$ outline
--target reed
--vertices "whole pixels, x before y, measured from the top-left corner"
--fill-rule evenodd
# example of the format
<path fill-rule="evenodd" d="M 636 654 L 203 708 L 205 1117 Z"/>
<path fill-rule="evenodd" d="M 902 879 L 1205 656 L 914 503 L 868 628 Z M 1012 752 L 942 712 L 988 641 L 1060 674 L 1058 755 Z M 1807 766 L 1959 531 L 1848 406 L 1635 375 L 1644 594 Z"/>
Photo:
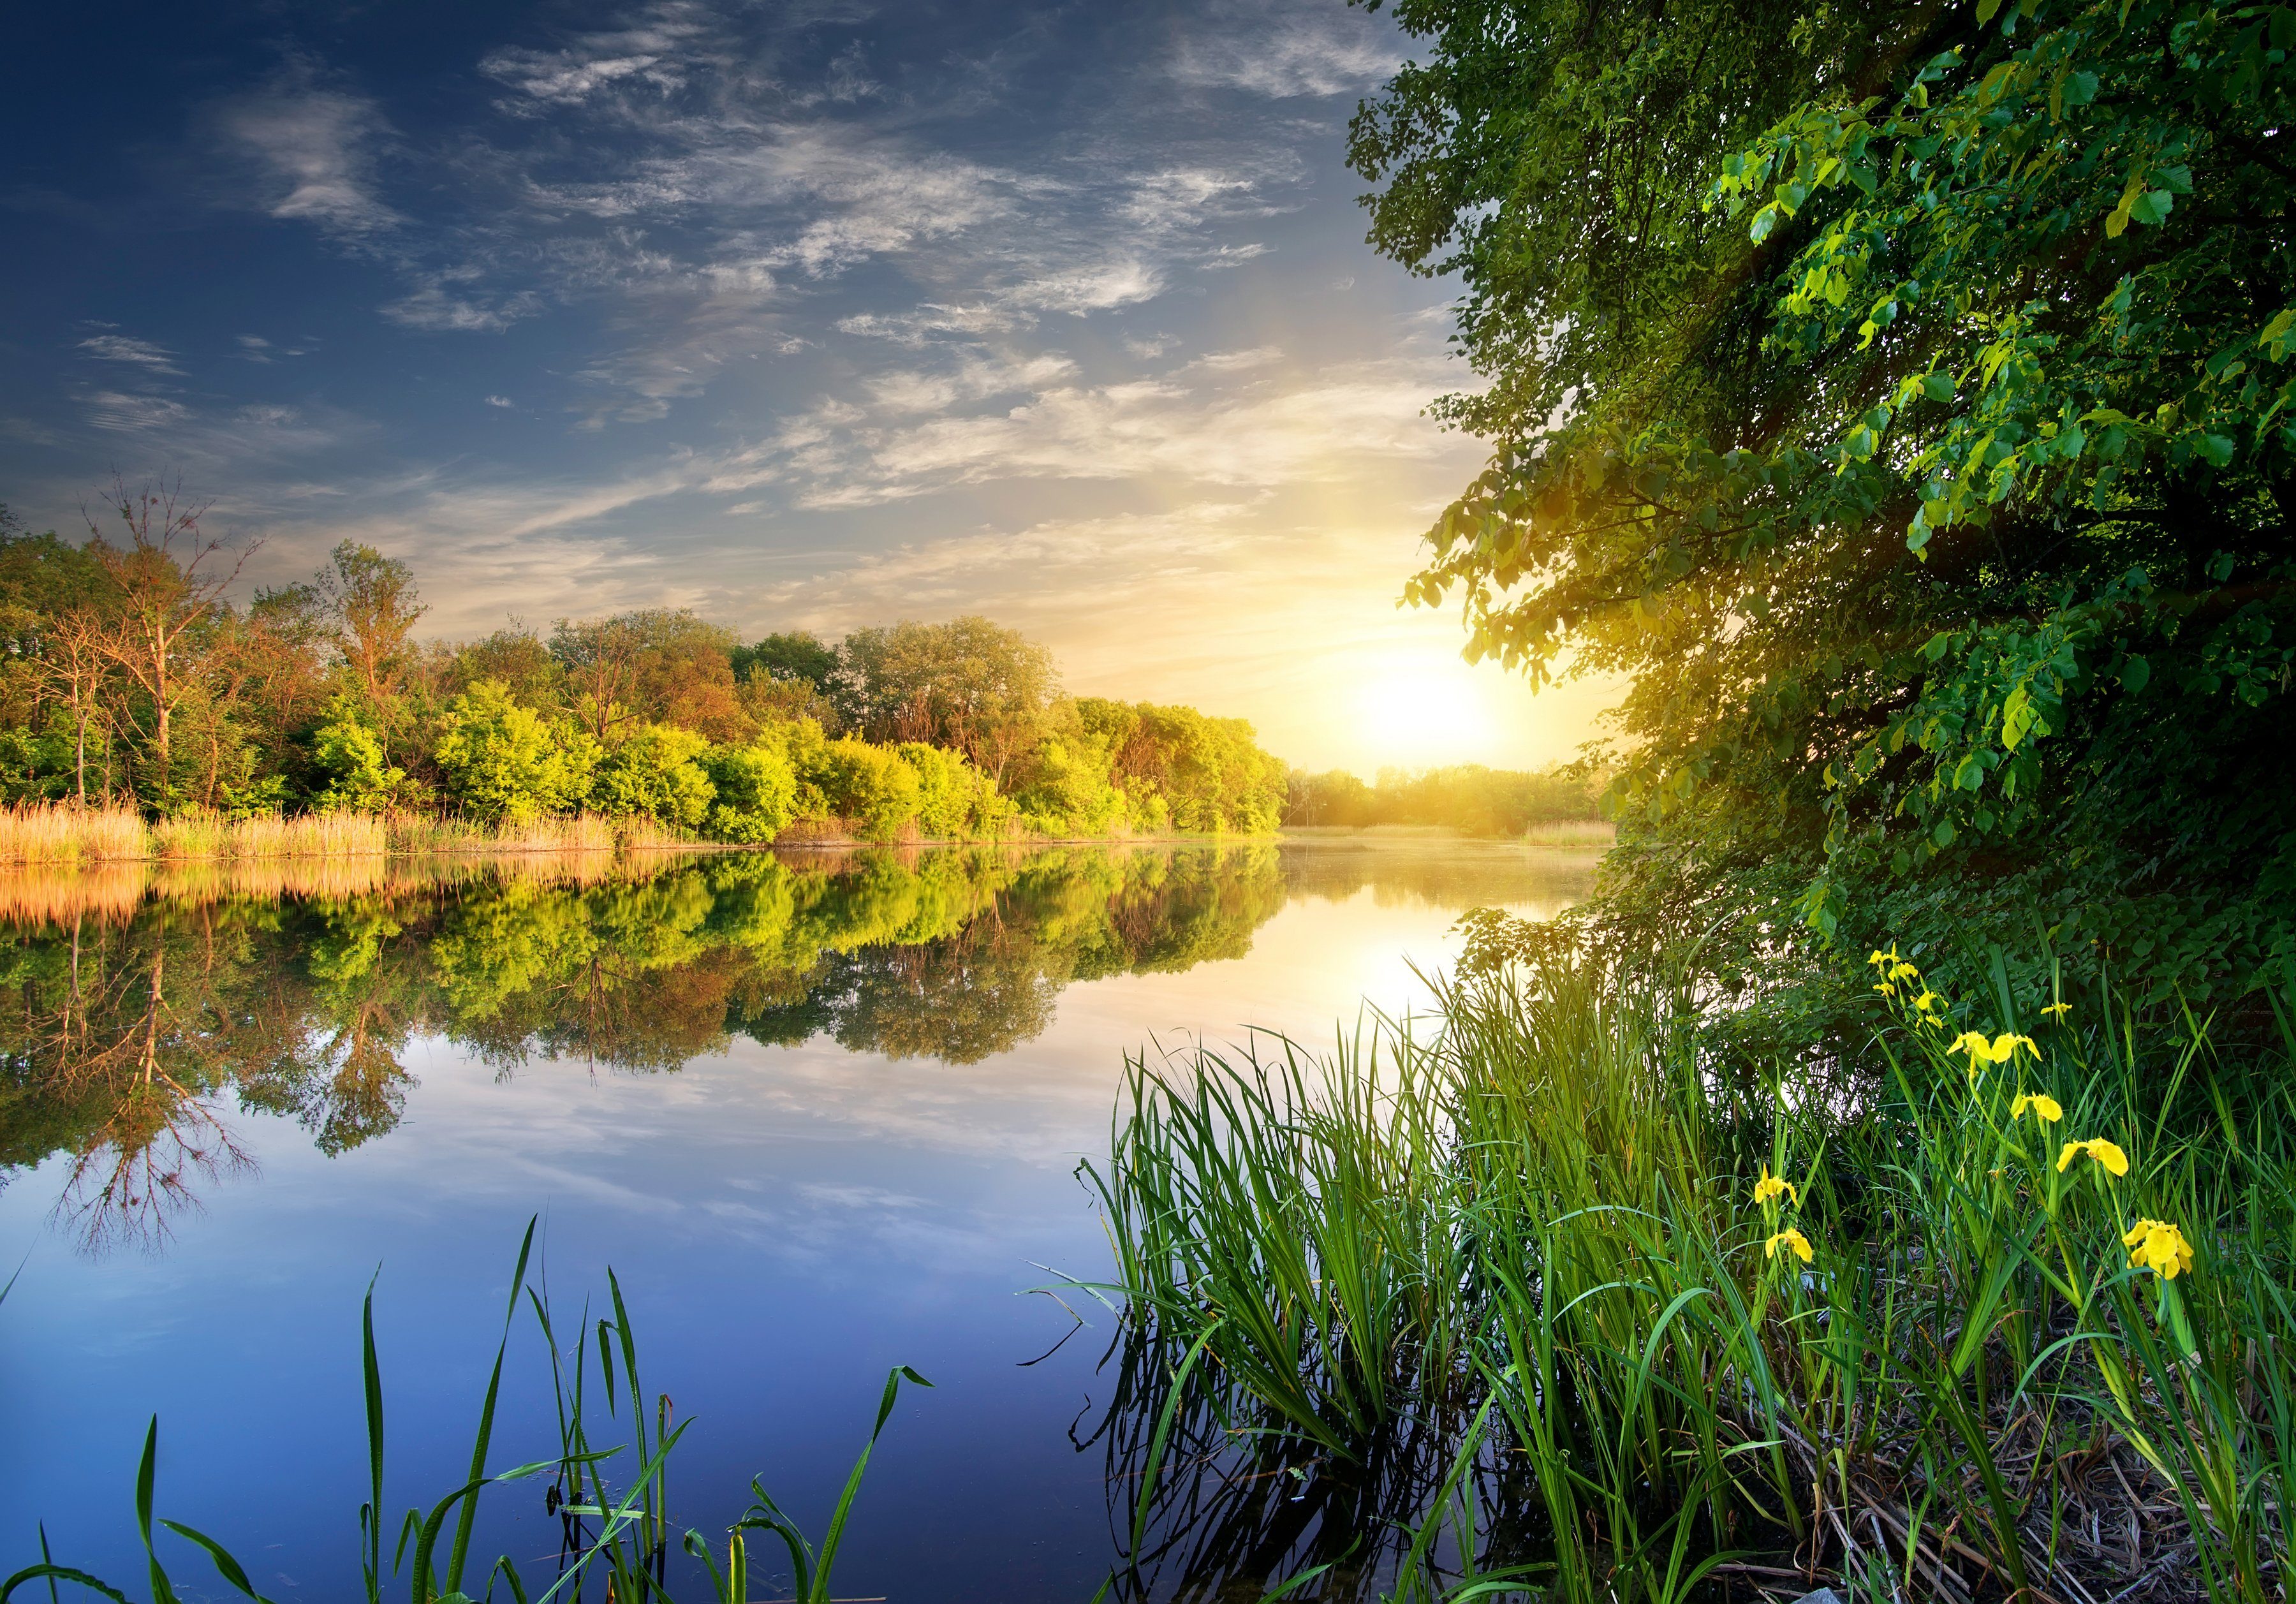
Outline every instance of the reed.
<path fill-rule="evenodd" d="M 55 865 L 138 859 L 149 855 L 145 825 L 132 809 L 102 806 L 85 809 L 64 804 L 21 804 L 0 811 L 0 863 Z"/>
<path fill-rule="evenodd" d="M 1607 848 L 1616 841 L 1616 826 L 1609 822 L 1578 820 L 1530 825 L 1525 830 L 1521 839 L 1526 845 L 1573 849 L 1593 847 Z"/>
<path fill-rule="evenodd" d="M 1452 1479 L 1425 1518 L 1466 1524 L 1456 1549 L 1488 1597 L 1509 1564 L 1542 1564 L 1538 1593 L 1585 1604 L 1679 1600 L 1720 1571 L 1829 1575 L 1862 1596 L 2104 1598 L 2126 1591 L 2263 1604 L 2292 1574 L 2287 1495 L 2296 1488 L 2296 1163 L 2290 1151 L 2296 992 L 2274 1001 L 2283 1036 L 2225 1052 L 2190 1015 L 2148 1021 L 2108 990 L 2019 1027 L 2005 983 L 1956 1019 L 1902 959 L 1881 955 L 1883 1019 L 1872 1059 L 1738 1080 L 1701 1051 L 1693 996 L 1567 958 L 1442 986 L 1438 1022 L 1391 1021 L 1318 1059 L 1293 1049 L 1132 1065 L 1106 1166 L 1089 1166 L 1116 1243 L 1116 1289 L 1171 1373 L 1199 1343 L 1213 1361 L 1195 1372 L 1229 1427 L 1371 1464 L 1399 1434 L 1452 1420 L 1462 1455 L 1478 1453 L 1478 1418 L 1535 1486 L 1538 1542 L 1521 1552 L 1480 1551 Z"/>
<path fill-rule="evenodd" d="M 358 1511 L 360 1576 L 340 1591 L 375 1604 L 403 1591 L 408 1604 L 442 1604 L 492 1598 L 497 1584 L 519 1602 L 583 1599 L 593 1575 L 603 1574 L 605 1599 L 673 1600 L 672 1586 L 693 1581 L 668 1569 L 673 1539 L 693 1558 L 715 1604 L 749 1604 L 752 1534 L 770 1539 L 784 1551 L 797 1604 L 832 1604 L 832 1571 L 850 1511 L 902 1384 L 932 1385 L 906 1365 L 890 1372 L 874 1423 L 816 1544 L 753 1479 L 751 1507 L 716 1542 L 689 1528 L 678 1538 L 668 1516 L 668 1465 L 693 1421 L 673 1421 L 669 1397 L 644 1392 L 636 1329 L 612 1270 L 607 1275 L 611 1319 L 577 1320 L 573 1349 L 563 1348 L 545 1289 L 528 1278 L 537 1226 L 530 1221 L 514 1264 L 489 1379 L 478 1410 L 467 1478 L 433 1502 L 390 1517 L 386 1502 L 385 1393 L 370 1286 L 362 1320 L 367 1497 Z M 530 1313 L 546 1351 L 559 1419 L 558 1440 L 538 1459 L 495 1470 L 494 1420 L 512 1335 L 522 1310 Z M 479 1575 L 472 1548 L 480 1502 L 490 1491 L 516 1482 L 542 1482 L 544 1507 L 560 1526 L 560 1546 L 548 1575 L 529 1583 L 511 1555 L 497 1556 Z M 233 1593 L 265 1604 L 236 1556 L 215 1538 L 171 1519 L 155 1519 L 158 1419 L 152 1420 L 136 1476 L 135 1512 L 154 1600 L 180 1597 L 155 1540 L 154 1524 L 202 1557 Z M 41 1558 L 0 1582 L 0 1604 L 37 1584 L 67 1583 L 119 1601 L 127 1595 L 87 1571 L 54 1562 L 42 1532 Z"/>

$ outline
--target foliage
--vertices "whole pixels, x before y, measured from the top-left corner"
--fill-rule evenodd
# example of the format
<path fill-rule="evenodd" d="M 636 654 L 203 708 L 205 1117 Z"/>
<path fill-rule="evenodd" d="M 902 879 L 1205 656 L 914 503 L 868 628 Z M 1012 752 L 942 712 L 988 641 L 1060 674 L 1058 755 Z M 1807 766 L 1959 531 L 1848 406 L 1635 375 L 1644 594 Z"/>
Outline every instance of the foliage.
<path fill-rule="evenodd" d="M 1875 1048 L 1830 1081 L 1809 1073 L 1734 1084 L 1698 1052 L 1694 992 L 1562 949 L 1446 987 L 1434 1019 L 1383 1022 L 1321 1061 L 1293 1050 L 1132 1064 L 1106 1167 L 1091 1166 L 1118 1251 L 1116 1284 L 1169 1392 L 1189 1390 L 1181 1355 L 1205 1348 L 1193 1386 L 1223 1428 L 1218 1476 L 1272 1474 L 1307 1450 L 1373 1468 L 1434 1421 L 1472 1463 L 1487 1421 L 1532 1502 L 1507 1546 L 1477 1551 L 1472 1518 L 1459 1535 L 1466 1565 L 1538 1559 L 1546 1596 L 1575 1600 L 1679 1600 L 1720 1559 L 1826 1571 L 1860 1597 L 1969 1595 L 1967 1563 L 2007 1589 L 2099 1597 L 2127 1589 L 2264 1603 L 2292 1562 L 2286 1500 L 2296 1469 L 2296 1306 L 2288 1298 L 2296 1159 L 2286 1136 L 2295 1043 L 2214 1043 L 2190 1014 L 2142 1014 L 2104 986 L 2025 1015 L 2005 998 L 1947 999 L 1895 953 L 1877 953 L 1867 1011 Z M 2141 1518 L 2144 1547 L 2108 1548 L 2075 1533 Z"/>
<path fill-rule="evenodd" d="M 848 737 L 821 743 L 808 754 L 802 776 L 817 789 L 829 814 L 850 822 L 865 839 L 890 840 L 917 816 L 922 795 L 919 776 L 898 750 Z"/>
<path fill-rule="evenodd" d="M 1085 837 L 1108 834 L 1128 822 L 1127 799 L 1110 774 L 1105 745 L 1080 734 L 1069 737 L 1046 737 L 1030 754 L 1013 797 L 1024 826 L 1034 832 L 1056 837 Z"/>
<path fill-rule="evenodd" d="M 599 749 L 586 732 L 568 724 L 554 726 L 531 709 L 517 704 L 502 681 L 480 681 L 447 704 L 434 747 L 448 797 L 474 817 L 488 822 L 523 822 L 548 813 L 573 810 L 588 798 Z"/>
<path fill-rule="evenodd" d="M 1537 825 L 1599 819 L 1599 783 L 1573 767 L 1554 766 L 1537 773 L 1494 770 L 1476 764 L 1414 772 L 1382 769 L 1376 790 L 1349 772 L 1333 770 L 1316 776 L 1295 771 L 1291 776 L 1283 822 L 1288 825 L 1365 827 L 1382 824 L 1445 826 L 1474 835 L 1515 836 Z"/>
<path fill-rule="evenodd" d="M 919 778 L 919 794 L 916 816 L 919 828 L 929 837 L 950 839 L 983 839 L 1002 835 L 1015 815 L 1014 805 L 998 794 L 993 780 L 972 765 L 964 754 L 921 742 L 906 742 L 896 750 Z"/>
<path fill-rule="evenodd" d="M 201 510 L 166 487 L 114 487 L 125 545 L 101 537 L 77 547 L 0 516 L 0 802 L 72 801 L 96 809 L 124 801 L 147 813 L 250 817 L 271 812 L 447 806 L 493 829 L 525 830 L 590 804 L 616 817 L 761 845 L 794 825 L 820 836 L 849 816 L 874 839 L 898 833 L 921 812 L 926 833 L 959 839 L 1004 834 L 1020 812 L 1008 796 L 1049 737 L 1065 743 L 1050 765 L 1125 763 L 1125 775 L 1075 776 L 1062 832 L 1168 829 L 1181 814 L 1207 829 L 1263 827 L 1275 762 L 1254 745 L 1247 725 L 1144 705 L 1125 716 L 1163 733 L 1119 749 L 1087 731 L 1081 704 L 1054 700 L 1055 680 L 1043 648 L 979 618 L 864 632 L 837 647 L 800 632 L 768 635 L 750 648 L 687 610 L 648 610 L 557 623 L 546 638 L 518 621 L 462 644 L 414 641 L 424 610 L 408 564 L 349 542 L 309 581 L 259 590 L 243 610 L 228 602 L 226 553 L 198 533 Z M 874 757 L 831 744 L 848 724 L 828 688 L 854 713 Z"/>
<path fill-rule="evenodd" d="M 381 738 L 363 716 L 361 708 L 340 697 L 330 705 L 328 720 L 312 734 L 314 764 L 326 777 L 325 785 L 312 803 L 316 811 L 379 811 L 401 798 L 407 778 L 405 771 L 388 763 Z"/>
<path fill-rule="evenodd" d="M 716 789 L 702 760 L 711 743 L 693 730 L 650 724 L 616 738 L 599 763 L 586 799 L 593 808 L 611 815 L 644 815 L 685 830 L 698 829 L 709 815 Z"/>
<path fill-rule="evenodd" d="M 2271 5 L 2070 0 L 1820 20 L 1718 6 L 1581 19 L 1559 4 L 1517 20 L 1447 1 L 1398 11 L 1431 47 L 1356 125 L 1357 168 L 1380 182 L 1374 239 L 1403 260 L 1464 274 L 1464 342 L 1493 389 L 1448 410 L 1496 441 L 1491 468 L 1438 520 L 1413 599 L 1463 598 L 1472 655 L 1496 657 L 1541 682 L 1565 671 L 1629 672 L 1615 802 L 1638 847 L 1615 866 L 1616 909 L 1648 932 L 1723 924 L 1745 956 L 1890 930 L 1965 984 L 1978 977 L 1964 936 L 2040 926 L 2080 969 L 2110 960 L 2146 995 L 2252 986 L 2295 944 L 2296 843 L 2272 802 L 2296 788 L 2284 725 L 2296 626 L 2296 548 L 2290 545 L 2296 263 L 2280 222 L 2296 173 L 2279 154 L 2296 13 Z"/>
<path fill-rule="evenodd" d="M 737 648 L 731 655 L 731 667 L 737 680 L 743 682 L 760 676 L 774 681 L 803 682 L 825 693 L 840 662 L 838 650 L 808 631 L 771 633 L 750 646 Z"/>
<path fill-rule="evenodd" d="M 849 726 L 878 741 L 923 741 L 962 751 L 1002 787 L 1011 763 L 1037 740 L 1041 721 L 1058 693 L 1057 674 L 1046 649 L 984 618 L 967 615 L 940 626 L 910 622 L 857 631 L 843 642 L 832 691 Z"/>
<path fill-rule="evenodd" d="M 1208 716 L 1191 708 L 1079 698 L 1074 704 L 1077 724 L 1093 741 L 1107 749 L 1111 777 L 1126 797 L 1136 827 L 1210 832 L 1230 830 L 1263 834 L 1276 828 L 1285 796 L 1285 774 L 1281 765 L 1257 745 L 1255 731 L 1246 720 Z"/>
<path fill-rule="evenodd" d="M 786 740 L 769 731 L 747 742 L 710 747 L 700 759 L 715 797 L 707 818 L 707 833 L 714 839 L 738 844 L 768 844 L 790 823 L 797 810 L 798 778 L 788 755 Z"/>

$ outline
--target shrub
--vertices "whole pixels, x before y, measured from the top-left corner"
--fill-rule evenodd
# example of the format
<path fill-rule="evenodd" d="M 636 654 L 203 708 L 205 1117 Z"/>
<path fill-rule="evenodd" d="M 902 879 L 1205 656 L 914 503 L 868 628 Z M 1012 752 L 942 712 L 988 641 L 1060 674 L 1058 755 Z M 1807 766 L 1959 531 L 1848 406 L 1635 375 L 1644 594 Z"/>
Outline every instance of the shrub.
<path fill-rule="evenodd" d="M 908 742 L 898 747 L 898 755 L 917 773 L 921 790 L 916 818 L 923 834 L 941 838 L 975 838 L 1002 834 L 1016 812 L 1012 803 L 997 792 L 992 777 L 974 767 L 962 753 L 919 742 Z"/>
<path fill-rule="evenodd" d="M 922 789 L 918 773 L 897 751 L 848 737 L 823 744 L 813 772 L 828 811 L 852 822 L 859 832 L 871 839 L 890 839 L 918 814 Z"/>
<path fill-rule="evenodd" d="M 590 803 L 596 810 L 613 815 L 642 815 L 688 829 L 699 829 L 709 814 L 716 787 L 701 761 L 710 749 L 708 740 L 689 729 L 650 724 L 616 743 L 600 764 L 590 793 Z"/>
<path fill-rule="evenodd" d="M 1048 738 L 1032 756 L 1026 786 L 1015 798 L 1028 829 L 1053 836 L 1095 836 L 1107 833 L 1126 813 L 1126 798 L 1111 783 L 1104 757 L 1089 741 L 1075 742 Z"/>
<path fill-rule="evenodd" d="M 527 822 L 545 813 L 572 811 L 587 799 L 599 750 L 594 741 L 571 726 L 554 727 L 531 709 L 518 705 L 503 682 L 486 679 L 451 700 L 443 716 L 435 753 L 450 797 L 475 817 L 490 822 Z"/>
<path fill-rule="evenodd" d="M 337 697 L 330 706 L 328 720 L 313 733 L 313 755 L 316 765 L 327 777 L 326 784 L 314 800 L 315 809 L 324 812 L 346 809 L 365 812 L 380 811 L 396 798 L 407 779 L 405 770 L 389 765 L 381 740 L 348 699 Z"/>
<path fill-rule="evenodd" d="M 714 746 L 701 759 L 716 794 L 707 819 L 708 833 L 715 839 L 739 844 L 764 844 L 775 839 L 798 813 L 799 782 L 783 733 L 770 730 L 747 744 Z"/>

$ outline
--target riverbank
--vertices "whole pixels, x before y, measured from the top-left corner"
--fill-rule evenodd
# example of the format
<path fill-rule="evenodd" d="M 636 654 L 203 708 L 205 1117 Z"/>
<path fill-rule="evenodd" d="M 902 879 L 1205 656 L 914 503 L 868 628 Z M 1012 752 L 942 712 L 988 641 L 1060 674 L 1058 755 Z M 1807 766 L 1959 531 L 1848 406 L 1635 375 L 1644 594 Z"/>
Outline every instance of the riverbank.
<path fill-rule="evenodd" d="M 768 843 L 743 844 L 698 839 L 664 827 L 646 815 L 556 814 L 512 825 L 406 813 L 370 814 L 345 811 L 230 820 L 207 814 L 147 822 L 133 809 L 50 804 L 0 810 L 0 869 L 148 862 L 228 862 L 271 859 L 344 859 L 389 855 L 636 851 L 849 850 L 872 847 L 1243 844 L 1275 842 L 1291 834 L 1171 831 L 1089 837 L 1014 833 L 987 837 L 929 837 L 909 829 L 885 841 L 849 829 L 840 820 L 804 821 Z"/>
<path fill-rule="evenodd" d="M 1421 1469 L 1379 1495 L 1403 1534 L 1397 1597 L 1460 1597 L 1480 1578 L 1573 1603 L 1677 1600 L 1711 1584 L 1796 1593 L 1831 1582 L 1854 1598 L 2277 1600 L 2292 1568 L 2287 1496 L 2296 1490 L 2296 1008 L 2282 1010 L 2277 1043 L 2101 990 L 2014 1014 L 2011 998 L 1942 998 L 1895 953 L 1874 954 L 1871 1047 L 1767 1068 L 1734 1064 L 1703 1038 L 1698 999 L 1657 978 L 1562 953 L 1464 976 L 1416 1025 L 1386 1026 L 1325 1060 L 1292 1051 L 1136 1062 L 1098 1189 L 1118 1253 L 1117 1284 L 1150 1373 L 1177 1377 L 1173 1453 L 1213 1455 L 1222 1477 L 1244 1482 L 1302 1461 L 1373 1485 L 1398 1462 Z"/>

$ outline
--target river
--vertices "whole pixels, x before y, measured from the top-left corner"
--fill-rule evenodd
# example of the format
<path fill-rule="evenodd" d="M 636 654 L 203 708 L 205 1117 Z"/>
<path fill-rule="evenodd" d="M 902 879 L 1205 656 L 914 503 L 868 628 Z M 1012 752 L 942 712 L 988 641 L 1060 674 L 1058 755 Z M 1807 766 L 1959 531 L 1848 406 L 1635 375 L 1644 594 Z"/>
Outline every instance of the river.
<path fill-rule="evenodd" d="M 535 1263 L 567 1347 L 603 1313 L 611 1264 L 639 1341 L 644 1386 L 689 1421 L 668 1486 L 674 1523 L 719 1534 L 748 1502 L 751 1477 L 816 1533 L 864 1441 L 890 1367 L 912 1365 L 935 1385 L 903 1392 L 859 1495 L 835 1575 L 840 1599 L 1086 1601 L 1109 1574 L 1131 1498 L 1095 1434 L 1115 1390 L 1110 1311 L 1061 1281 L 1107 1273 L 1106 1240 L 1075 1166 L 1103 1153 L 1124 1057 L 1278 1031 L 1324 1044 L 1362 1009 L 1424 1006 L 1423 970 L 1447 962 L 1459 911 L 1490 904 L 1543 918 L 1585 894 L 1593 858 L 1505 844 L 1340 839 L 1234 847 L 731 855 L 644 866 L 530 861 L 0 882 L 8 926 L 0 1110 L 0 1280 L 23 1262 L 0 1316 L 0 1571 L 37 1559 L 40 1521 L 56 1559 L 145 1592 L 132 1490 L 147 1420 L 159 1416 L 158 1512 L 224 1540 L 273 1600 L 356 1598 L 366 1469 L 358 1318 L 370 1281 L 386 1406 L 390 1520 L 461 1485 L 522 1231 L 537 1215 Z M 552 1456 L 558 1442 L 546 1347 L 530 1313 L 514 1320 L 490 1469 Z M 547 1579 L 560 1533 L 536 1480 L 487 1494 L 476 1547 Z M 160 1539 L 185 1600 L 230 1596 L 194 1549 Z M 1226 1581 L 1181 1571 L 1152 1592 L 1226 1597 Z M 669 1565 L 680 1597 L 702 1596 L 682 1555 Z M 752 1597 L 788 1597 L 767 1557 Z"/>

